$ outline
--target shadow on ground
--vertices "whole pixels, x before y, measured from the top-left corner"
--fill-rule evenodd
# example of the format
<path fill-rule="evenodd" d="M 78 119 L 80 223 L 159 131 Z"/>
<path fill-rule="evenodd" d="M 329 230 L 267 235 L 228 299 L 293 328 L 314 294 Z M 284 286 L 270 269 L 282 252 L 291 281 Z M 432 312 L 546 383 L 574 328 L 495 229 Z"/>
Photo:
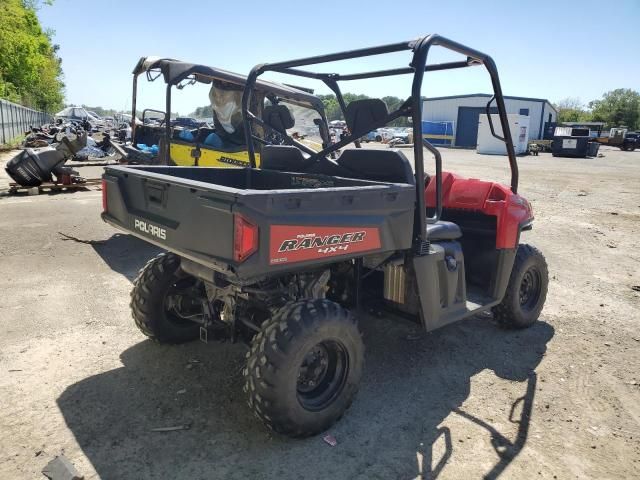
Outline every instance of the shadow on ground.
<path fill-rule="evenodd" d="M 139 270 L 152 258 L 161 252 L 161 249 L 139 239 L 131 235 L 117 233 L 112 236 L 108 240 L 92 243 L 92 246 L 96 252 L 109 267 L 114 271 L 126 277 L 129 281 L 133 281 L 136 277 Z"/>
<path fill-rule="evenodd" d="M 474 478 L 498 478 L 507 465 L 517 456 L 527 440 L 529 420 L 535 392 L 535 371 L 555 330 L 541 321 L 528 330 L 514 332 L 497 329 L 488 318 L 474 318 L 414 340 L 410 324 L 366 316 L 361 319 L 367 350 L 367 364 L 362 387 L 352 408 L 330 432 L 338 439 L 338 446 L 331 448 L 318 437 L 296 441 L 271 434 L 248 412 L 242 391 L 241 378 L 245 347 L 226 343 L 163 346 L 144 340 L 121 353 L 123 367 L 87 378 L 67 388 L 58 399 L 59 408 L 83 451 L 103 480 L 129 478 L 276 478 L 280 479 L 405 478 L 437 478 L 455 448 L 469 448 L 454 437 L 457 433 L 439 425 L 453 412 L 483 428 L 494 449 L 495 465 L 487 471 L 478 471 Z M 471 377 L 488 368 L 499 377 L 519 383 L 520 397 L 516 400 L 502 389 L 487 393 L 493 398 L 504 396 L 504 408 L 475 411 L 460 407 L 470 394 Z M 506 435 L 487 419 L 503 424 L 516 423 L 517 434 Z M 190 429 L 161 433 L 150 431 L 154 427 L 190 425 Z M 445 448 L 432 449 L 437 441 Z"/>

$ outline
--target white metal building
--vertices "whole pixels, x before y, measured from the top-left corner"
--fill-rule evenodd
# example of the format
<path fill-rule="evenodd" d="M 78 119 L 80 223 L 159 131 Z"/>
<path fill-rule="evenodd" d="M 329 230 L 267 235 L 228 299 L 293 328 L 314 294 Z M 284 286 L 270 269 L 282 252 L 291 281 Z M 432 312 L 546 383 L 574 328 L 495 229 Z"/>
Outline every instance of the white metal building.
<path fill-rule="evenodd" d="M 486 113 L 485 107 L 492 95 L 486 94 L 470 94 L 442 97 L 428 98 L 424 100 L 422 116 L 424 137 L 429 139 L 432 125 L 447 123 L 451 125 L 450 131 L 453 137 L 445 144 L 452 144 L 456 146 L 475 148 L 477 144 L 479 115 Z M 546 124 L 556 122 L 557 112 L 548 100 L 535 98 L 504 96 L 507 114 L 529 115 L 529 139 L 543 139 Z M 443 139 L 443 134 L 432 136 L 441 143 Z M 490 113 L 497 113 L 494 100 Z"/>

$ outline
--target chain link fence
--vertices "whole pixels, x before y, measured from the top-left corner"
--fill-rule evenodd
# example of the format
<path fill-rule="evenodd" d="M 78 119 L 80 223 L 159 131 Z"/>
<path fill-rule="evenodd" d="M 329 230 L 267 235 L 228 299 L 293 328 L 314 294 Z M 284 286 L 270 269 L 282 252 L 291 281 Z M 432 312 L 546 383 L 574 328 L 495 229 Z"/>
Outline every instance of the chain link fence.
<path fill-rule="evenodd" d="M 5 100 L 0 99 L 0 145 L 9 143 L 29 130 L 30 126 L 34 126 L 38 127 L 42 125 L 53 121 L 53 116 L 49 114 L 31 109 Z"/>

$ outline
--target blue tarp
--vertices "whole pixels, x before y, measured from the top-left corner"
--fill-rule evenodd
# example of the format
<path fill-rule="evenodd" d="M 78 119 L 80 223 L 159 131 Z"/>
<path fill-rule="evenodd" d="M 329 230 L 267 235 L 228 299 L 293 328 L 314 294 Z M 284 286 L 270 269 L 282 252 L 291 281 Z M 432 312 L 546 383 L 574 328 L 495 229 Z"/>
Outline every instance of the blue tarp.
<path fill-rule="evenodd" d="M 454 122 L 438 122 L 422 121 L 422 127 L 423 137 L 433 144 L 444 145 L 453 145 L 455 136 L 454 129 Z"/>

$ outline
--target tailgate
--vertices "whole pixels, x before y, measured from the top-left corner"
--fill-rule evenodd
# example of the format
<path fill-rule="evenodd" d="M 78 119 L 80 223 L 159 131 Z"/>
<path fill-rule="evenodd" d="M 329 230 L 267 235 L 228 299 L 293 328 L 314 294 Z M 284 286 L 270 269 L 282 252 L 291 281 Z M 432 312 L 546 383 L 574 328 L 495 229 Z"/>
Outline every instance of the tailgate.
<path fill-rule="evenodd" d="M 200 182 L 196 182 L 154 174 L 133 168 L 107 167 L 103 176 L 104 188 L 103 219 L 114 226 L 173 252 L 212 267 L 220 267 L 233 259 L 233 218 L 232 209 L 237 197 L 231 192 L 215 189 Z"/>
<path fill-rule="evenodd" d="M 346 187 L 287 188 L 258 190 L 242 188 L 244 175 L 251 170 L 195 168 L 195 172 L 186 167 L 107 167 L 103 176 L 105 200 L 103 219 L 114 226 L 214 270 L 222 272 L 240 282 L 249 283 L 259 278 L 281 272 L 307 269 L 368 254 L 406 249 L 411 245 L 415 198 L 415 188 L 408 184 L 381 184 L 352 180 L 353 185 Z M 314 180 L 301 174 L 278 172 L 267 173 L 256 171 L 254 178 L 270 176 L 287 185 Z M 234 243 L 235 231 L 249 232 L 239 235 Z M 190 176 L 208 181 L 196 180 Z"/>

